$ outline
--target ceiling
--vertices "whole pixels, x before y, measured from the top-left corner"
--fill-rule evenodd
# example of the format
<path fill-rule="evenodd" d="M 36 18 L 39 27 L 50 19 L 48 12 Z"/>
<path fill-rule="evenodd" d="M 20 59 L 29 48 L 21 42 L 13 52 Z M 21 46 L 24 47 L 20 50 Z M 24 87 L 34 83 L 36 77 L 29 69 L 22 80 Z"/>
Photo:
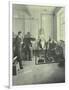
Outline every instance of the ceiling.
<path fill-rule="evenodd" d="M 48 14 L 53 14 L 55 10 L 57 7 L 53 6 L 43 6 L 33 5 L 29 5 L 17 4 L 13 4 L 13 8 L 12 6 L 13 10 L 13 17 L 19 17 L 17 16 L 22 17 L 24 13 L 28 15 L 28 16 L 35 17 L 36 17 L 43 13 Z"/>

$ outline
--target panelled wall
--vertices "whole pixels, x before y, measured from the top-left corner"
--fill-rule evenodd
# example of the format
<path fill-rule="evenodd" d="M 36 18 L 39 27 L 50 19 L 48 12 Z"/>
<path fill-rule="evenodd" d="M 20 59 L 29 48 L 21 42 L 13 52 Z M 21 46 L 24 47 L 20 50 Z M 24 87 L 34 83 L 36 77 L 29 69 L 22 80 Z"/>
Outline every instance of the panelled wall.
<path fill-rule="evenodd" d="M 33 18 L 29 17 L 25 15 L 25 17 L 23 14 L 23 17 L 16 17 L 18 18 L 14 17 L 13 18 L 13 24 L 12 22 L 13 28 L 12 26 L 13 30 L 13 31 L 16 35 L 17 34 L 19 30 L 20 31 L 23 33 L 24 36 L 27 32 L 30 32 L 34 38 L 35 37 L 37 40 L 38 38 L 38 34 L 40 29 L 42 28 L 43 31 L 44 29 L 44 34 L 43 32 L 44 36 L 44 39 L 47 41 L 49 38 L 50 36 L 52 39 L 53 35 L 53 15 L 43 14 L 41 18 L 41 14 L 39 17 L 35 18 L 36 17 Z"/>
<path fill-rule="evenodd" d="M 23 37 L 26 33 L 27 35 L 27 32 L 30 32 L 33 37 L 38 38 L 38 31 L 39 27 L 38 29 L 39 24 L 38 19 L 27 16 L 27 13 L 26 15 L 24 14 L 22 18 L 22 16 L 14 17 L 13 16 L 12 25 L 12 29 L 14 33 L 14 34 L 18 35 L 17 34 L 20 30 L 23 34 Z"/>
<path fill-rule="evenodd" d="M 38 28 L 39 22 L 38 24 L 38 19 L 34 18 L 29 18 L 27 19 L 26 17 L 25 22 L 25 34 L 28 32 L 30 32 L 33 37 L 38 38 Z"/>

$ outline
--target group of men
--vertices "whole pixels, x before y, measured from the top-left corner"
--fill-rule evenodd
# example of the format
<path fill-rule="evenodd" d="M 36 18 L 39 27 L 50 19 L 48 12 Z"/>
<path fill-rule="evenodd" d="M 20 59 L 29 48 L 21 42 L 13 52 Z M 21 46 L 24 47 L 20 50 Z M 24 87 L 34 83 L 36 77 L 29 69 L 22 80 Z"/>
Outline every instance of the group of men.
<path fill-rule="evenodd" d="M 22 61 L 23 57 L 25 57 L 27 60 L 27 56 L 28 54 L 28 59 L 30 62 L 31 58 L 31 52 L 30 47 L 32 47 L 32 45 L 31 41 L 34 41 L 35 39 L 36 38 L 32 38 L 30 32 L 29 32 L 25 35 L 23 39 L 22 38 L 22 32 L 18 32 L 18 34 L 13 42 L 13 49 L 14 49 L 13 52 L 13 57 L 17 56 L 17 60 L 19 63 L 20 69 L 23 69 Z M 53 42 L 50 37 L 48 41 L 49 42 L 45 42 L 44 40 L 44 44 L 46 49 L 46 51 L 48 47 L 49 55 L 53 55 L 54 57 L 55 53 L 54 55 L 54 50 L 52 49 L 55 49 L 56 45 L 56 44 L 53 39 Z M 38 46 L 38 48 L 43 49 L 43 42 L 40 38 L 37 44 Z M 25 55 L 23 56 L 22 53 L 23 51 Z M 15 47 L 16 48 L 14 48 L 14 47 Z"/>
<path fill-rule="evenodd" d="M 31 58 L 31 52 L 30 47 L 32 47 L 32 45 L 31 41 L 36 39 L 32 38 L 30 32 L 26 32 L 28 33 L 23 37 L 25 38 L 21 38 L 24 36 L 22 36 L 22 32 L 18 32 L 18 35 L 14 38 L 13 43 L 13 50 L 14 48 L 13 53 L 13 57 L 17 56 L 17 60 L 16 58 L 17 62 L 19 62 L 20 69 L 23 69 L 22 60 L 24 56 L 26 60 L 28 55 L 28 59 L 30 62 Z M 24 55 L 22 55 L 23 53 L 24 51 Z"/>

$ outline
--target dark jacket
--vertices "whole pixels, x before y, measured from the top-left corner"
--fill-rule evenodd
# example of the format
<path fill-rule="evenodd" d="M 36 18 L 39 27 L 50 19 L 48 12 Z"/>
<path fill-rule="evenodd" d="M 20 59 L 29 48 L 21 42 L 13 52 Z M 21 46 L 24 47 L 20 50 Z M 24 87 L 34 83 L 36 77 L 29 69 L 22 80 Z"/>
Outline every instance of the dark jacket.
<path fill-rule="evenodd" d="M 18 58 L 21 59 L 21 53 L 22 47 L 21 42 L 21 38 L 20 38 L 17 36 L 16 35 L 15 42 L 15 53 Z"/>

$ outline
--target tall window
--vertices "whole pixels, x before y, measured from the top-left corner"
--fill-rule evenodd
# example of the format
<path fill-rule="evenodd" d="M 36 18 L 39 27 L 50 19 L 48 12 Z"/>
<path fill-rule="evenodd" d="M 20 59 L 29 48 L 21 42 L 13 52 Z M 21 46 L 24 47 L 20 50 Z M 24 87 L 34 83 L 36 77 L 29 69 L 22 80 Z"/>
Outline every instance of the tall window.
<path fill-rule="evenodd" d="M 48 41 L 50 36 L 52 39 L 53 35 L 53 15 L 51 14 L 42 14 L 41 21 L 42 21 L 42 25 L 40 26 L 42 26 L 42 30 L 45 30 L 43 31 L 44 33 L 44 38 L 47 42 Z"/>
<path fill-rule="evenodd" d="M 64 41 L 65 37 L 64 33 L 65 35 L 65 18 L 64 14 L 65 16 L 64 9 L 65 8 L 61 8 L 57 14 L 57 40 L 63 40 Z"/>
<path fill-rule="evenodd" d="M 60 16 L 60 39 L 63 40 L 64 40 L 65 36 L 64 37 L 65 32 L 64 34 L 65 29 L 65 25 L 64 16 L 64 12 L 62 12 Z"/>

